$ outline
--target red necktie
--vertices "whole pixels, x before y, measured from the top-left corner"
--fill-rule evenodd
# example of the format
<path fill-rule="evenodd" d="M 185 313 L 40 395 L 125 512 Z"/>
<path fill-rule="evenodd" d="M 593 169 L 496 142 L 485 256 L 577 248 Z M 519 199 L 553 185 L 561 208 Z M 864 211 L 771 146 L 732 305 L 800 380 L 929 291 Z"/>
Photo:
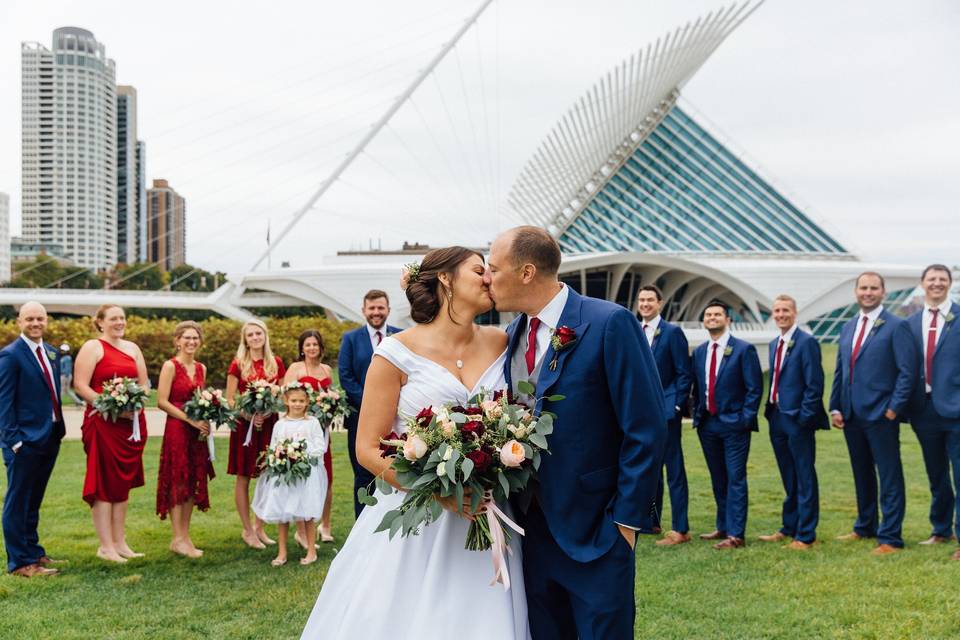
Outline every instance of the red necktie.
<path fill-rule="evenodd" d="M 861 327 L 852 351 L 850 365 L 850 383 L 853 384 L 854 372 L 854 367 L 865 336 L 868 319 L 868 316 L 863 316 Z"/>
<path fill-rule="evenodd" d="M 43 355 L 41 346 L 36 346 L 36 354 L 43 372 L 45 380 L 47 384 L 55 416 L 58 422 L 62 421 L 62 417 L 60 403 L 57 397 L 54 383 L 47 366 L 46 361 Z"/>
<path fill-rule="evenodd" d="M 382 334 L 380 331 L 376 331 L 375 336 L 376 334 L 377 341 L 377 345 L 380 345 L 382 341 Z"/>
<path fill-rule="evenodd" d="M 534 317 L 529 320 L 528 346 L 525 354 L 525 358 L 528 374 L 532 374 L 535 367 L 536 343 L 536 334 L 541 322 L 540 318 Z"/>
<path fill-rule="evenodd" d="M 925 372 L 926 384 L 932 386 L 932 373 L 933 359 L 936 348 L 936 342 L 938 310 L 936 307 L 930 310 L 932 315 L 931 322 L 928 331 L 925 359 Z"/>
<path fill-rule="evenodd" d="M 710 363 L 707 404 L 708 412 L 712 415 L 717 415 L 717 410 L 715 396 L 715 392 L 717 373 L 717 355 L 718 343 L 712 343 L 712 349 Z"/>
<path fill-rule="evenodd" d="M 778 403 L 779 380 L 781 369 L 784 341 L 782 336 L 779 341 L 778 347 L 776 352 L 775 361 L 774 373 L 772 387 L 772 392 L 771 396 L 773 404 Z"/>

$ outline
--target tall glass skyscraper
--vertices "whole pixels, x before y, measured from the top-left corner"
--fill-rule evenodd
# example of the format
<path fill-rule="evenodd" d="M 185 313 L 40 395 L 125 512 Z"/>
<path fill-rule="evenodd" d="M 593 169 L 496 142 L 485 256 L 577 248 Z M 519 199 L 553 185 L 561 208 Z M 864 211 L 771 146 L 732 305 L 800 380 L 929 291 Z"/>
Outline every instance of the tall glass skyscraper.
<path fill-rule="evenodd" d="M 39 43 L 22 43 L 22 232 L 26 242 L 61 245 L 70 259 L 80 266 L 96 269 L 112 267 L 117 261 L 117 99 L 114 61 L 106 57 L 105 48 L 89 31 L 74 27 L 65 27 L 54 30 L 51 50 Z"/>
<path fill-rule="evenodd" d="M 137 93 L 134 87 L 120 84 L 117 88 L 117 260 L 129 264 L 144 260 L 141 238 L 145 232 L 141 218 L 141 212 L 145 210 L 141 180 L 139 173 L 141 159 L 137 134 Z"/>

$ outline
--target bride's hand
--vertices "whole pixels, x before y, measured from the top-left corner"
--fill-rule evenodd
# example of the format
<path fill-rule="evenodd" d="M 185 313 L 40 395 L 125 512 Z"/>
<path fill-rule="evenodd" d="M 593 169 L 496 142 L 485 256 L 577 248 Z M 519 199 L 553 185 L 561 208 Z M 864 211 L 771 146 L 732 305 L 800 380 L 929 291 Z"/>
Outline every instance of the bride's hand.
<path fill-rule="evenodd" d="M 475 519 L 475 515 L 470 510 L 471 504 L 469 490 L 465 492 L 462 505 L 458 505 L 455 496 L 441 497 L 438 494 L 435 498 L 443 508 L 471 521 Z"/>

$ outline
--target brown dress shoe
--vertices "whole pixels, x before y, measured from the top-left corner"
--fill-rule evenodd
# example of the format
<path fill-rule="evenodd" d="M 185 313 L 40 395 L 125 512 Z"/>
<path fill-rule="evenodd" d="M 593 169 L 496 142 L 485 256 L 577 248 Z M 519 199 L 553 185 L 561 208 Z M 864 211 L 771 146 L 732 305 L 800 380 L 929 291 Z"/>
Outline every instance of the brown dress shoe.
<path fill-rule="evenodd" d="M 682 533 L 671 530 L 665 534 L 664 538 L 657 540 L 655 544 L 659 546 L 669 546 L 681 544 L 691 541 L 691 536 L 686 533 Z"/>
<path fill-rule="evenodd" d="M 698 537 L 702 540 L 718 540 L 726 538 L 726 533 L 718 530 L 715 530 L 709 533 L 701 534 Z"/>
<path fill-rule="evenodd" d="M 29 578 L 40 576 L 51 576 L 59 573 L 58 569 L 46 568 L 37 563 L 36 563 L 20 567 L 11 572 L 14 575 Z"/>
<path fill-rule="evenodd" d="M 64 565 L 69 564 L 69 561 L 61 559 L 53 559 L 47 556 L 42 556 L 37 563 L 44 567 L 48 567 L 52 565 Z"/>
<path fill-rule="evenodd" d="M 814 546 L 810 543 L 803 542 L 799 540 L 794 540 L 784 546 L 784 548 L 795 550 L 807 550 Z"/>
<path fill-rule="evenodd" d="M 953 536 L 947 537 L 936 535 L 932 535 L 927 539 L 918 543 L 920 545 L 935 545 L 945 543 L 953 540 Z"/>
<path fill-rule="evenodd" d="M 745 545 L 744 539 L 731 536 L 718 543 L 713 545 L 713 548 L 718 550 L 738 548 L 746 546 Z"/>
<path fill-rule="evenodd" d="M 758 536 L 758 540 L 765 542 L 779 542 L 787 538 L 785 534 L 780 531 L 778 531 L 773 534 L 767 535 L 762 535 Z"/>
<path fill-rule="evenodd" d="M 901 551 L 903 549 L 887 544 L 879 544 L 871 553 L 874 555 L 884 555 L 893 554 Z"/>
<path fill-rule="evenodd" d="M 951 559 L 956 560 L 960 560 L 960 549 L 958 549 L 951 557 Z"/>
<path fill-rule="evenodd" d="M 855 532 L 851 532 L 836 537 L 836 540 L 844 542 L 853 541 L 858 541 L 863 539 L 863 536 L 861 536 Z"/>

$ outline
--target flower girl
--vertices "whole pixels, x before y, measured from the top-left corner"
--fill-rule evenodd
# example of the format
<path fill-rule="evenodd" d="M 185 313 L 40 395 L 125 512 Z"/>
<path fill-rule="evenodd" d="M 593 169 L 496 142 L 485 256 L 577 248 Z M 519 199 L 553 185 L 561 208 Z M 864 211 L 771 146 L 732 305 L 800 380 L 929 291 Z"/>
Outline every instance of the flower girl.
<path fill-rule="evenodd" d="M 295 382 L 285 387 L 283 398 L 288 412 L 275 424 L 269 447 L 263 452 L 261 464 L 262 473 L 255 490 L 252 507 L 257 516 L 265 522 L 278 523 L 278 554 L 271 564 L 277 568 L 287 562 L 287 541 L 290 522 L 301 521 L 306 523 L 307 555 L 299 561 L 305 566 L 316 561 L 316 521 L 320 519 L 328 487 L 322 457 L 328 445 L 323 429 L 317 419 L 306 415 L 309 400 L 307 392 L 302 383 Z"/>

